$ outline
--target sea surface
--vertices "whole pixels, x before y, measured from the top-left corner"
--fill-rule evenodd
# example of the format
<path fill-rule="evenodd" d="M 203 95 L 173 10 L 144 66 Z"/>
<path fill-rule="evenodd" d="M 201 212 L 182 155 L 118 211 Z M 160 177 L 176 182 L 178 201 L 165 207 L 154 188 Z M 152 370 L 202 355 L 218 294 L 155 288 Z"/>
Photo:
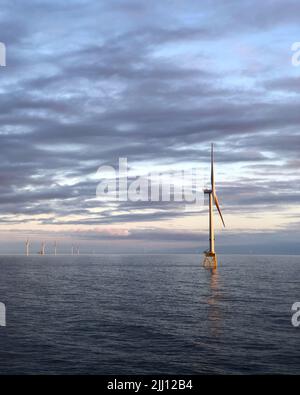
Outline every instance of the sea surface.
<path fill-rule="evenodd" d="M 0 327 L 0 374 L 266 374 L 277 373 L 300 374 L 300 329 L 291 325 L 291 305 L 300 299 L 300 256 L 219 256 L 221 263 L 216 273 L 201 267 L 202 256 L 190 255 L 97 255 L 92 256 L 0 256 L 0 300 L 7 308 L 7 327 Z"/>

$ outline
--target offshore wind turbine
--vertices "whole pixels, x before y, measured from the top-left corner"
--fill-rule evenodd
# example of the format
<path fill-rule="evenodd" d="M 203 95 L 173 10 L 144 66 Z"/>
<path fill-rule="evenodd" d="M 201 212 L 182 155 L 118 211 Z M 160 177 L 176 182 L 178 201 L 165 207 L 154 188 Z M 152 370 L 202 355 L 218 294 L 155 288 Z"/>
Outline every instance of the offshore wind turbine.
<path fill-rule="evenodd" d="M 40 255 L 45 255 L 45 242 L 42 242 L 41 248 Z"/>
<path fill-rule="evenodd" d="M 214 222 L 213 206 L 216 206 L 224 227 L 225 227 L 225 223 L 222 214 L 219 204 L 218 198 L 216 193 L 214 171 L 214 148 L 212 143 L 211 146 L 211 189 L 204 189 L 204 194 L 208 195 L 209 199 L 209 249 L 204 252 L 204 257 L 203 266 L 211 268 L 217 268 L 217 256 L 215 250 Z"/>
<path fill-rule="evenodd" d="M 25 243 L 26 250 L 25 254 L 26 252 L 26 256 L 29 256 L 29 250 L 30 242 L 28 238 Z"/>
<path fill-rule="evenodd" d="M 56 257 L 57 253 L 57 241 L 55 241 L 54 246 L 54 254 Z"/>

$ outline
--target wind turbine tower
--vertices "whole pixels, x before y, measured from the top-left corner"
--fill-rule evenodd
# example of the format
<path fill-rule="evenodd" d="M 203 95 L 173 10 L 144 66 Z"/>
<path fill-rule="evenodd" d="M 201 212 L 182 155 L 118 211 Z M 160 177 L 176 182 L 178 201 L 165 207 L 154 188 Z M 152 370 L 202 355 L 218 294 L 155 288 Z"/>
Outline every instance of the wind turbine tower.
<path fill-rule="evenodd" d="M 25 243 L 26 250 L 25 254 L 26 252 L 26 256 L 29 256 L 29 251 L 30 243 L 28 238 Z"/>
<path fill-rule="evenodd" d="M 211 189 L 204 189 L 204 194 L 207 194 L 209 198 L 209 249 L 204 252 L 204 257 L 203 266 L 209 268 L 217 268 L 217 256 L 215 250 L 214 222 L 214 216 L 213 209 L 214 203 L 217 208 L 224 227 L 225 227 L 225 223 L 222 215 L 217 196 L 215 187 L 214 168 L 214 153 L 213 144 L 211 144 Z"/>
<path fill-rule="evenodd" d="M 41 248 L 40 255 L 45 255 L 45 242 L 42 242 Z"/>
<path fill-rule="evenodd" d="M 57 241 L 55 241 L 54 246 L 54 254 L 56 257 L 57 253 Z"/>

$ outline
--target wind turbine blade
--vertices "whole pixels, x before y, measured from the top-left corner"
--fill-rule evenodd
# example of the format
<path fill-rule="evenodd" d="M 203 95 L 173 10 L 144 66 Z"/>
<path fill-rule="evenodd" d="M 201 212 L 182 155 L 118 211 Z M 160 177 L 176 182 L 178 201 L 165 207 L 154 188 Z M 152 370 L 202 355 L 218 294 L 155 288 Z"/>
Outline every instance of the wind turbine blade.
<path fill-rule="evenodd" d="M 211 189 L 213 193 L 214 195 L 215 193 L 215 187 L 214 170 L 214 157 L 213 142 L 211 145 Z"/>
<path fill-rule="evenodd" d="M 220 216 L 224 227 L 225 227 L 225 223 L 223 218 L 219 204 L 218 199 L 216 194 L 214 194 L 213 197 L 214 197 L 214 201 Z"/>

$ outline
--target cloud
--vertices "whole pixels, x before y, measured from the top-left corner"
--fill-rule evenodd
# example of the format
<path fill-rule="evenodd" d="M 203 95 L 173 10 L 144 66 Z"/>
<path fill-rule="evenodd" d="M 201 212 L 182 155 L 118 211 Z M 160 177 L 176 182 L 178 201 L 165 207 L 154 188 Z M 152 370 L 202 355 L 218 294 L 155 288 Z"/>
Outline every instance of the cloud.
<path fill-rule="evenodd" d="M 1 69 L 0 113 L 1 131 L 0 211 L 3 217 L 2 223 L 29 226 L 30 218 L 42 226 L 95 226 L 100 223 L 109 225 L 150 222 L 162 224 L 173 219 L 191 219 L 195 213 L 179 204 L 170 203 L 162 206 L 144 203 L 101 206 L 101 213 L 94 214 L 100 204 L 94 201 L 97 182 L 92 180 L 101 164 L 115 165 L 119 157 L 127 157 L 133 167 L 147 169 L 163 166 L 201 166 L 207 169 L 210 142 L 215 140 L 217 167 L 223 174 L 217 179 L 225 214 L 293 209 L 299 205 L 298 176 L 300 102 L 297 73 L 290 63 L 290 44 L 296 40 L 295 31 L 299 24 L 299 3 L 295 1 L 238 2 L 212 2 L 173 1 L 157 2 L 133 1 L 97 2 L 78 0 L 70 4 L 53 1 L 30 1 L 25 3 L 4 1 L 0 18 L 3 27 L 0 40 L 6 43 L 8 51 L 8 66 Z M 259 71 L 253 72 L 253 55 L 261 64 Z M 197 214 L 203 213 L 203 207 L 199 207 Z M 282 29 L 287 33 L 282 39 Z"/>

